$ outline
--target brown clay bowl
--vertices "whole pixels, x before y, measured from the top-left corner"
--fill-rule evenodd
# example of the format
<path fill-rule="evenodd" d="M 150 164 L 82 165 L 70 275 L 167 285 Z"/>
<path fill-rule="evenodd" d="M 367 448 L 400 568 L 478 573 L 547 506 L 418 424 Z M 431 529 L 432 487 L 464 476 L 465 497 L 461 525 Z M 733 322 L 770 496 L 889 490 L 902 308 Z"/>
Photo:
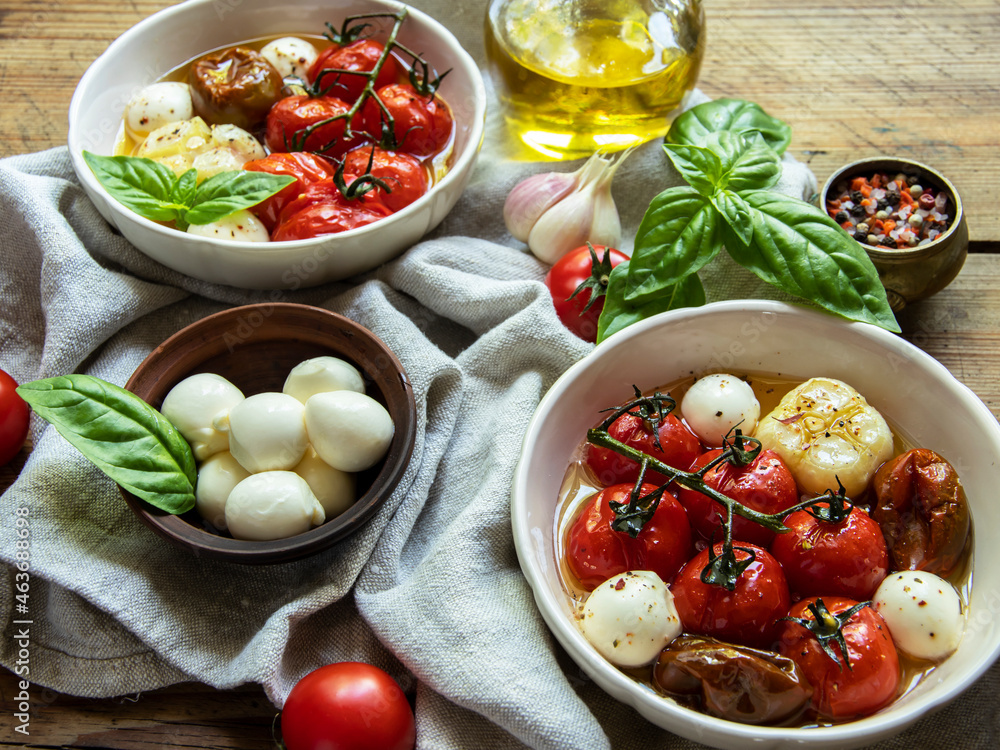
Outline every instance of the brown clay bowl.
<path fill-rule="evenodd" d="M 411 457 L 416 433 L 416 409 L 411 383 L 397 358 L 377 336 L 354 321 L 321 308 L 295 304 L 264 303 L 234 308 L 206 317 L 171 336 L 146 358 L 124 386 L 157 409 L 174 384 L 195 373 L 212 372 L 227 378 L 247 396 L 267 391 L 280 391 L 288 372 L 301 361 L 322 355 L 336 356 L 356 366 L 365 378 L 367 394 L 384 405 L 395 423 L 395 434 L 386 457 L 379 464 L 357 476 L 358 501 L 344 513 L 307 532 L 284 539 L 269 541 L 239 540 L 217 530 L 193 510 L 181 515 L 167 514 L 122 489 L 125 500 L 141 520 L 161 537 L 205 558 L 248 564 L 280 563 L 315 554 L 359 529 L 396 487 Z"/>

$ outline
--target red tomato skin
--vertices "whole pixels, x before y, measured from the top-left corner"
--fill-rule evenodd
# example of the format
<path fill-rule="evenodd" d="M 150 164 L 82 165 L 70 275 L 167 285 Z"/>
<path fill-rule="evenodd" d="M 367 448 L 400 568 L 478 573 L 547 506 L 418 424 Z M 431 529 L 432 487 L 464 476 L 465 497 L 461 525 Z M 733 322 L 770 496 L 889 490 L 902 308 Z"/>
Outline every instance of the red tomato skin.
<path fill-rule="evenodd" d="M 600 298 L 584 313 L 584 309 L 591 298 L 591 289 L 584 289 L 575 298 L 569 299 L 579 285 L 592 276 L 592 260 L 587 246 L 584 245 L 571 251 L 558 260 L 549 271 L 544 280 L 545 285 L 549 288 L 557 315 L 564 326 L 577 336 L 592 343 L 596 342 L 599 318 L 604 306 L 604 298 Z M 602 259 L 607 250 L 612 268 L 625 261 L 629 260 L 629 256 L 613 248 L 607 248 L 602 245 L 593 245 L 598 259 Z"/>
<path fill-rule="evenodd" d="M 26 402 L 16 393 L 17 383 L 9 374 L 0 369 L 0 466 L 6 465 L 19 453 L 27 437 L 30 421 L 30 409 Z"/>
<path fill-rule="evenodd" d="M 293 212 L 288 211 L 300 201 L 301 197 L 287 206 L 278 225 L 271 236 L 272 241 L 288 241 L 306 239 L 318 236 L 343 232 L 373 223 L 392 214 L 389 209 L 378 203 L 355 205 L 348 205 L 344 199 L 318 200 Z"/>
<path fill-rule="evenodd" d="M 360 176 L 366 173 L 373 148 L 375 153 L 372 159 L 371 175 L 384 181 L 389 187 L 389 193 L 378 186 L 368 194 L 375 198 L 395 212 L 413 203 L 428 191 L 430 184 L 427 170 L 418 160 L 409 154 L 390 152 L 375 146 L 362 146 L 348 153 L 345 158 L 344 179 L 349 186 Z"/>
<path fill-rule="evenodd" d="M 339 157 L 362 143 L 365 138 L 357 126 L 358 120 L 357 114 L 352 121 L 352 137 L 345 139 L 345 119 L 335 120 L 318 127 L 299 144 L 296 136 L 315 124 L 346 112 L 350 109 L 350 105 L 334 97 L 311 97 L 303 95 L 295 95 L 280 100 L 270 110 L 267 117 L 265 142 L 270 152 L 287 152 L 293 149 L 303 151 L 321 152 L 324 156 Z"/>
<path fill-rule="evenodd" d="M 797 511 L 786 518 L 785 525 L 790 528 L 789 532 L 777 535 L 771 546 L 771 552 L 781 564 L 792 591 L 802 596 L 819 595 L 837 595 L 861 601 L 870 600 L 887 573 L 889 564 L 888 550 L 880 527 L 865 511 L 855 507 L 844 521 L 838 524 L 822 523 L 804 510 Z"/>
<path fill-rule="evenodd" d="M 281 731 L 286 750 L 412 750 L 415 744 L 415 723 L 411 707 L 403 691 L 389 675 L 379 668 L 361 662 L 344 662 L 323 666 L 306 675 L 294 687 L 285 702 L 281 716 Z"/>
<path fill-rule="evenodd" d="M 772 514 L 794 506 L 799 500 L 794 477 L 777 453 L 763 449 L 754 461 L 746 467 L 740 467 L 724 462 L 706 472 L 704 479 L 709 486 L 749 508 L 763 513 Z M 723 538 L 723 527 L 718 514 L 726 514 L 726 508 L 703 493 L 682 487 L 678 493 L 678 499 L 687 511 L 692 526 L 699 535 L 710 542 Z M 775 533 L 755 522 L 734 514 L 732 538 L 766 547 L 773 541 Z M 723 449 L 713 449 L 698 457 L 690 467 L 691 471 L 699 469 L 721 455 Z"/>
<path fill-rule="evenodd" d="M 634 540 L 626 533 L 614 531 L 611 526 L 614 515 L 609 502 L 627 502 L 633 485 L 620 484 L 603 490 L 589 500 L 571 527 L 567 539 L 567 565 L 585 590 L 591 591 L 612 576 L 630 570 L 651 570 L 668 584 L 691 554 L 692 544 L 690 529 L 685 512 L 672 494 L 665 492 L 651 519 Z M 653 484 L 643 484 L 641 490 L 644 495 L 656 488 Z"/>
<path fill-rule="evenodd" d="M 851 665 L 849 670 L 841 661 L 835 662 L 823 652 L 818 642 L 802 625 L 789 621 L 782 621 L 778 649 L 781 654 L 796 661 L 814 689 L 812 700 L 814 708 L 823 717 L 840 720 L 858 718 L 871 714 L 892 702 L 897 697 L 900 681 L 900 669 L 898 655 L 884 620 L 873 608 L 865 607 L 853 616 L 842 629 Z M 831 613 L 840 614 L 856 604 L 856 600 L 840 597 L 821 597 Z M 811 597 L 794 605 L 789 613 L 792 617 L 813 619 L 806 607 L 818 597 Z M 832 649 L 842 657 L 839 646 L 834 644 Z"/>
<path fill-rule="evenodd" d="M 438 96 L 426 96 L 419 93 L 409 84 L 392 84 L 377 89 L 376 94 L 393 118 L 393 128 L 398 150 L 419 157 L 426 157 L 440 152 L 451 138 L 453 127 L 453 118 L 446 104 Z M 373 99 L 369 99 L 362 106 L 362 116 L 363 128 L 373 140 L 381 141 L 384 112 Z"/>
<path fill-rule="evenodd" d="M 700 579 L 701 573 L 709 561 L 709 549 L 705 549 L 688 562 L 676 577 L 672 587 L 675 605 L 685 632 L 715 637 L 728 642 L 766 649 L 772 648 L 777 639 L 779 619 L 787 615 L 790 605 L 790 593 L 780 565 L 766 550 L 755 545 L 741 542 L 737 546 L 752 549 L 756 558 L 737 580 L 735 589 L 731 592 L 720 586 L 705 584 Z M 745 561 L 749 555 L 738 548 L 735 553 L 738 561 Z M 722 552 L 722 542 L 713 546 L 716 556 Z"/>
<path fill-rule="evenodd" d="M 620 442 L 644 452 L 675 468 L 687 470 L 701 452 L 701 446 L 697 437 L 672 413 L 659 423 L 658 433 L 661 450 L 657 450 L 651 432 L 647 430 L 640 417 L 626 413 L 613 422 L 609 428 L 609 435 Z M 603 486 L 624 482 L 636 482 L 639 472 L 639 463 L 610 449 L 588 444 L 586 460 L 588 465 Z M 656 471 L 648 471 L 646 476 L 652 482 L 663 483 L 667 479 Z"/>
<path fill-rule="evenodd" d="M 384 49 L 383 45 L 373 40 L 365 39 L 355 41 L 342 47 L 335 45 L 321 52 L 309 70 L 308 75 L 310 83 L 315 83 L 317 78 L 324 69 L 337 69 L 364 72 L 369 72 L 373 70 Z M 354 103 L 360 96 L 367 82 L 367 78 L 360 75 L 330 73 L 324 76 L 320 85 L 323 90 L 329 88 L 325 95 L 336 97 L 348 103 Z M 375 89 L 394 83 L 401 78 L 402 69 L 395 57 L 390 53 L 374 82 Z"/>
<path fill-rule="evenodd" d="M 335 168 L 329 161 L 317 155 L 306 152 L 292 152 L 288 153 L 274 152 L 262 159 L 253 160 L 242 165 L 244 170 L 261 172 L 294 177 L 296 181 L 251 209 L 271 232 L 276 226 L 282 209 L 304 191 L 307 186 L 321 180 L 334 177 Z"/>

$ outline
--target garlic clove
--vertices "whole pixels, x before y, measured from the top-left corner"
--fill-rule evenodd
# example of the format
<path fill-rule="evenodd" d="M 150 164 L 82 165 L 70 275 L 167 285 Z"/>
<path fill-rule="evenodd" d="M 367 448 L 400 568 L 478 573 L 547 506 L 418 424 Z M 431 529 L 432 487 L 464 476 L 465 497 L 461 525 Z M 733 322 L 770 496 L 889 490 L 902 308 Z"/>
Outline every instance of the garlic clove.
<path fill-rule="evenodd" d="M 571 250 L 582 245 L 590 238 L 595 216 L 595 202 L 594 187 L 592 183 L 581 191 L 573 193 L 557 203 L 543 214 L 534 225 L 527 240 L 529 248 L 534 255 L 544 262 L 552 264 Z"/>
<path fill-rule="evenodd" d="M 569 194 L 577 185 L 580 172 L 571 173 L 559 173 L 553 172 L 534 175 L 523 180 L 514 187 L 508 195 L 504 205 L 503 216 L 508 230 L 513 237 L 523 242 L 527 242 L 531 229 L 542 214 Z"/>

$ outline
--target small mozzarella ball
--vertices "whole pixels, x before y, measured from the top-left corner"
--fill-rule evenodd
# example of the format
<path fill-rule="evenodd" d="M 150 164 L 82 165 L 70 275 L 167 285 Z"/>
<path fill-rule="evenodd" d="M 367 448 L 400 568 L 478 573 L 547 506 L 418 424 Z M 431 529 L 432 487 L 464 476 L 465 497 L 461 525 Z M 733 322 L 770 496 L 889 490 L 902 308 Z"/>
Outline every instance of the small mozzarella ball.
<path fill-rule="evenodd" d="M 261 49 L 261 54 L 278 72 L 283 77 L 294 76 L 306 81 L 308 71 L 319 54 L 315 47 L 307 41 L 296 37 L 283 37 L 270 42 Z"/>
<path fill-rule="evenodd" d="M 250 396 L 231 410 L 229 415 L 230 435 L 230 450 L 238 462 L 251 473 L 276 470 L 291 471 L 301 460 L 308 446 L 304 417 L 304 407 L 300 402 L 285 394 L 268 392 Z"/>
<path fill-rule="evenodd" d="M 360 393 L 365 393 L 364 381 L 360 372 L 351 364 L 332 356 L 320 356 L 302 362 L 294 367 L 287 377 L 283 387 L 283 392 L 296 398 L 304 404 L 311 396 L 317 393 L 341 390 L 348 390 Z"/>
<path fill-rule="evenodd" d="M 262 145 L 252 134 L 233 124 L 220 124 L 211 127 L 211 138 L 214 148 L 228 149 L 239 157 L 241 165 L 248 161 L 264 158 L 266 153 Z"/>
<path fill-rule="evenodd" d="M 270 242 L 270 237 L 267 229 L 261 221 L 248 210 L 244 209 L 212 222 L 205 224 L 190 224 L 186 232 L 201 237 L 231 241 L 252 242 Z"/>
<path fill-rule="evenodd" d="M 762 443 L 763 448 L 776 451 L 786 463 L 801 490 L 807 493 L 821 494 L 831 489 L 836 490 L 838 479 L 844 486 L 849 497 L 857 497 L 864 491 L 877 468 L 893 455 L 893 436 L 885 420 L 855 389 L 841 381 L 828 378 L 812 378 L 789 392 L 772 412 L 761 420 L 754 436 Z"/>
<path fill-rule="evenodd" d="M 251 475 L 235 459 L 229 451 L 223 451 L 210 457 L 199 466 L 195 491 L 197 511 L 203 518 L 219 529 L 226 529 L 225 507 L 228 497 L 237 484 Z"/>
<path fill-rule="evenodd" d="M 188 377 L 173 387 L 163 400 L 160 411 L 170 423 L 174 425 L 191 446 L 193 454 L 198 461 L 203 461 L 214 454 L 229 449 L 227 417 L 231 409 L 245 400 L 241 391 L 226 379 L 216 374 L 202 373 Z"/>
<path fill-rule="evenodd" d="M 760 405 L 750 385 L 737 377 L 727 374 L 712 374 L 698 379 L 685 394 L 681 403 L 681 411 L 686 422 L 705 445 L 712 447 L 722 447 L 724 437 L 737 425 L 744 435 L 752 436 L 756 428 L 760 414 Z"/>
<path fill-rule="evenodd" d="M 300 462 L 293 470 L 306 481 L 323 507 L 327 520 L 342 513 L 352 506 L 356 499 L 356 482 L 354 474 L 335 469 L 322 460 L 311 445 Z"/>
<path fill-rule="evenodd" d="M 681 623 L 673 601 L 673 595 L 657 574 L 650 571 L 630 571 L 612 577 L 594 589 L 584 605 L 581 622 L 582 632 L 599 653 L 614 665 L 622 667 L 639 667 L 652 663 L 666 645 L 681 633 Z"/>
<path fill-rule="evenodd" d="M 193 117 L 193 106 L 189 84 L 182 82 L 162 82 L 149 85 L 137 93 L 128 103 L 125 116 L 126 126 L 132 136 L 141 139 L 156 129 L 179 121 L 188 120 Z"/>
<path fill-rule="evenodd" d="M 234 538 L 248 540 L 275 540 L 297 535 L 323 523 L 325 519 L 323 508 L 304 479 L 294 472 L 286 471 L 266 471 L 251 475 L 236 485 L 230 494 L 226 504 L 225 513 L 227 526 Z"/>
<path fill-rule="evenodd" d="M 305 403 L 305 422 L 309 439 L 319 456 L 328 464 L 343 471 L 352 472 L 362 471 L 376 464 L 386 453 L 393 437 L 394 429 L 392 418 L 383 406 L 367 395 L 345 390 L 317 393 Z"/>
<path fill-rule="evenodd" d="M 886 621 L 896 648 L 916 658 L 939 662 L 956 650 L 964 633 L 964 616 L 959 595 L 949 582 L 933 574 L 922 571 L 900 571 L 887 576 L 876 591 L 873 601 L 876 610 Z"/>

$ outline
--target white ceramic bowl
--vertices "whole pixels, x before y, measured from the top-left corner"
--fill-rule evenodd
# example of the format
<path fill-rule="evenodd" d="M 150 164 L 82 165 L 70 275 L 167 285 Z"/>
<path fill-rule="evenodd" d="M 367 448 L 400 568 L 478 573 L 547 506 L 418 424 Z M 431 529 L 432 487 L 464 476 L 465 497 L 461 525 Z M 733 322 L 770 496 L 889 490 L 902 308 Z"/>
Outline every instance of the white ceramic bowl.
<path fill-rule="evenodd" d="M 1000 505 L 996 501 L 996 475 L 1000 452 L 1000 426 L 988 408 L 938 362 L 897 336 L 867 324 L 850 323 L 824 313 L 767 301 L 732 301 L 667 313 L 637 323 L 607 340 L 558 379 L 540 403 L 526 433 L 512 491 L 512 524 L 518 556 L 539 608 L 550 629 L 580 667 L 611 696 L 630 705 L 650 721 L 678 735 L 720 748 L 855 748 L 891 736 L 956 697 L 987 670 L 1000 653 L 1000 547 L 988 535 L 1000 525 Z M 874 716 L 841 725 L 807 729 L 749 726 L 713 718 L 685 708 L 632 680 L 600 657 L 571 620 L 571 604 L 560 585 L 554 548 L 554 515 L 559 489 L 572 452 L 600 417 L 597 410 L 628 400 L 634 384 L 645 391 L 691 375 L 720 370 L 778 374 L 795 379 L 826 375 L 851 383 L 916 445 L 936 450 L 958 469 L 970 502 L 975 530 L 974 575 L 966 635 L 958 650 L 915 689 Z"/>
<path fill-rule="evenodd" d="M 486 100 L 482 77 L 474 61 L 445 27 L 421 11 L 410 8 L 398 38 L 413 51 L 422 52 L 440 73 L 451 68 L 438 91 L 452 109 L 457 129 L 451 170 L 424 196 L 406 208 L 371 225 L 335 235 L 299 241 L 265 244 L 213 240 L 182 233 L 138 216 L 109 196 L 83 160 L 82 151 L 111 155 L 126 105 L 135 92 L 160 78 L 170 70 L 210 50 L 265 36 L 288 34 L 322 34 L 328 21 L 339 27 L 345 15 L 396 11 L 403 6 L 390 0 L 287 0 L 190 0 L 154 14 L 124 33 L 89 67 L 76 88 L 69 110 L 69 151 L 78 178 L 101 214 L 141 251 L 170 268 L 199 279 L 246 288 L 299 288 L 344 278 L 369 270 L 399 255 L 439 223 L 456 203 L 470 176 L 483 139 Z"/>

